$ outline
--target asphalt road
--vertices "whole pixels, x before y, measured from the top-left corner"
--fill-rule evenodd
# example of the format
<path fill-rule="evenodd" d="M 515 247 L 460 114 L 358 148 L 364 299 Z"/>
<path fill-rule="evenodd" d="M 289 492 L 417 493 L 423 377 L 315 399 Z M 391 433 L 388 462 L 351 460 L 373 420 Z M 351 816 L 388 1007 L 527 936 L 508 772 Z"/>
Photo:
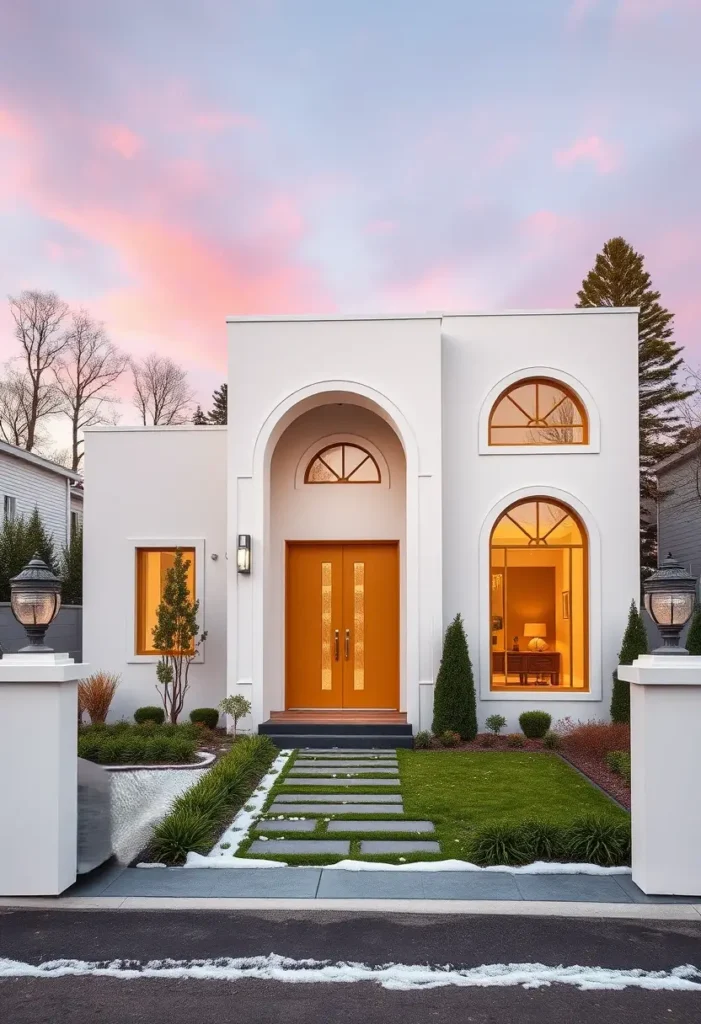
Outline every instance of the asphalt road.
<path fill-rule="evenodd" d="M 413 915 L 371 915 L 336 912 L 188 912 L 32 911 L 0 911 L 0 956 L 34 964 L 57 958 L 88 960 L 132 959 L 142 961 L 168 957 L 180 960 L 277 954 L 336 961 L 473 966 L 516 962 L 666 970 L 688 963 L 701 967 L 701 923 L 490 917 L 436 917 Z M 129 981 L 95 977 L 54 979 L 7 979 L 0 982 L 0 1020 L 9 1024 L 124 1024 L 143 1021 L 153 1024 L 200 1024 L 212 1019 L 216 1022 L 334 1024 L 341 1022 L 425 1024 L 428 1020 L 503 1024 L 560 1024 L 697 1023 L 701 1018 L 701 993 L 650 992 L 637 990 L 586 992 L 560 985 L 532 990 L 521 988 L 446 988 L 423 991 L 388 991 L 375 984 L 296 984 L 249 980 L 233 982 L 151 979 Z"/>

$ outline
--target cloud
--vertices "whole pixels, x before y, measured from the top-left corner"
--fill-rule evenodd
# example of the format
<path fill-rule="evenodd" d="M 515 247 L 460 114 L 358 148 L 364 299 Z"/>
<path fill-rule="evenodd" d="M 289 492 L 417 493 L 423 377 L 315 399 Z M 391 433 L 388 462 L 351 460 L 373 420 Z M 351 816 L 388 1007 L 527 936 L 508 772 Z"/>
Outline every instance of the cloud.
<path fill-rule="evenodd" d="M 98 139 L 103 146 L 114 151 L 127 160 L 133 159 L 142 147 L 143 143 L 140 137 L 123 124 L 101 124 L 98 129 Z"/>
<path fill-rule="evenodd" d="M 583 161 L 592 163 L 599 174 L 608 174 L 618 169 L 621 161 L 621 147 L 607 142 L 597 135 L 592 135 L 585 138 L 578 139 L 565 149 L 556 151 L 554 155 L 554 162 L 557 167 L 563 169 L 568 169 Z"/>

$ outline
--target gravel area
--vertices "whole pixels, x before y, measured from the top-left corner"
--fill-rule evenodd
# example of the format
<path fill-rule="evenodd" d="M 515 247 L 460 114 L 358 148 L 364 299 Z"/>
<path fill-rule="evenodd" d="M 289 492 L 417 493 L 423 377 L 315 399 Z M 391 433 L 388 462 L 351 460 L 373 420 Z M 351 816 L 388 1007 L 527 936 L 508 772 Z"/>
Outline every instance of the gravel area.
<path fill-rule="evenodd" d="M 207 769 L 179 770 L 165 770 L 161 769 L 116 773 L 111 774 L 111 798 L 112 842 L 114 854 L 121 863 L 128 864 L 147 846 L 155 825 L 165 817 L 174 799 L 192 786 L 206 773 Z"/>

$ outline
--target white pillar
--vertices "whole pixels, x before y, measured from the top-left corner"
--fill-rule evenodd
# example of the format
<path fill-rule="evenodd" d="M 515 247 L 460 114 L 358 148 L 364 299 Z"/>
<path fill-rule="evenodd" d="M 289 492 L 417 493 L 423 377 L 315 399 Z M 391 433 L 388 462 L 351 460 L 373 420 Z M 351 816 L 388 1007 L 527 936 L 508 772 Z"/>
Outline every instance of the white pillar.
<path fill-rule="evenodd" d="M 77 681 L 85 676 L 87 665 L 75 663 L 68 654 L 6 654 L 0 661 L 0 818 L 2 824 L 0 844 L 0 896 L 58 895 L 75 882 L 77 859 Z"/>
<path fill-rule="evenodd" d="M 677 655 L 640 656 L 632 665 L 618 667 L 619 678 L 630 683 L 631 724 L 631 785 L 632 875 L 634 881 L 646 894 L 701 896 L 701 690 L 701 657 Z"/>

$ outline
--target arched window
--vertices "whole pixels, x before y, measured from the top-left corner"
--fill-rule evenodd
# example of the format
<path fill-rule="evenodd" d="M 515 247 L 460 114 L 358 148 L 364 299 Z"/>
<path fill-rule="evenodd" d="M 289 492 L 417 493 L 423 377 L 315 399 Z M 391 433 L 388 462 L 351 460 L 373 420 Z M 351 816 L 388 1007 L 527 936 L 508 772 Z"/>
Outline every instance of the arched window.
<path fill-rule="evenodd" d="M 350 484 L 381 483 L 381 475 L 377 462 L 369 452 L 359 446 L 349 443 L 336 443 L 320 450 L 310 461 L 305 474 L 305 483 L 314 484 L 351 483 Z"/>
<path fill-rule="evenodd" d="M 499 397 L 491 410 L 489 422 L 489 445 L 575 445 L 588 443 L 588 423 L 585 408 L 579 397 L 563 383 L 549 378 L 529 378 L 512 383 Z"/>
<path fill-rule="evenodd" d="M 588 558 L 586 529 L 572 509 L 553 499 L 540 497 L 526 499 L 511 506 L 498 519 L 492 531 L 490 545 L 491 689 L 502 691 L 523 690 L 554 693 L 588 690 Z"/>

